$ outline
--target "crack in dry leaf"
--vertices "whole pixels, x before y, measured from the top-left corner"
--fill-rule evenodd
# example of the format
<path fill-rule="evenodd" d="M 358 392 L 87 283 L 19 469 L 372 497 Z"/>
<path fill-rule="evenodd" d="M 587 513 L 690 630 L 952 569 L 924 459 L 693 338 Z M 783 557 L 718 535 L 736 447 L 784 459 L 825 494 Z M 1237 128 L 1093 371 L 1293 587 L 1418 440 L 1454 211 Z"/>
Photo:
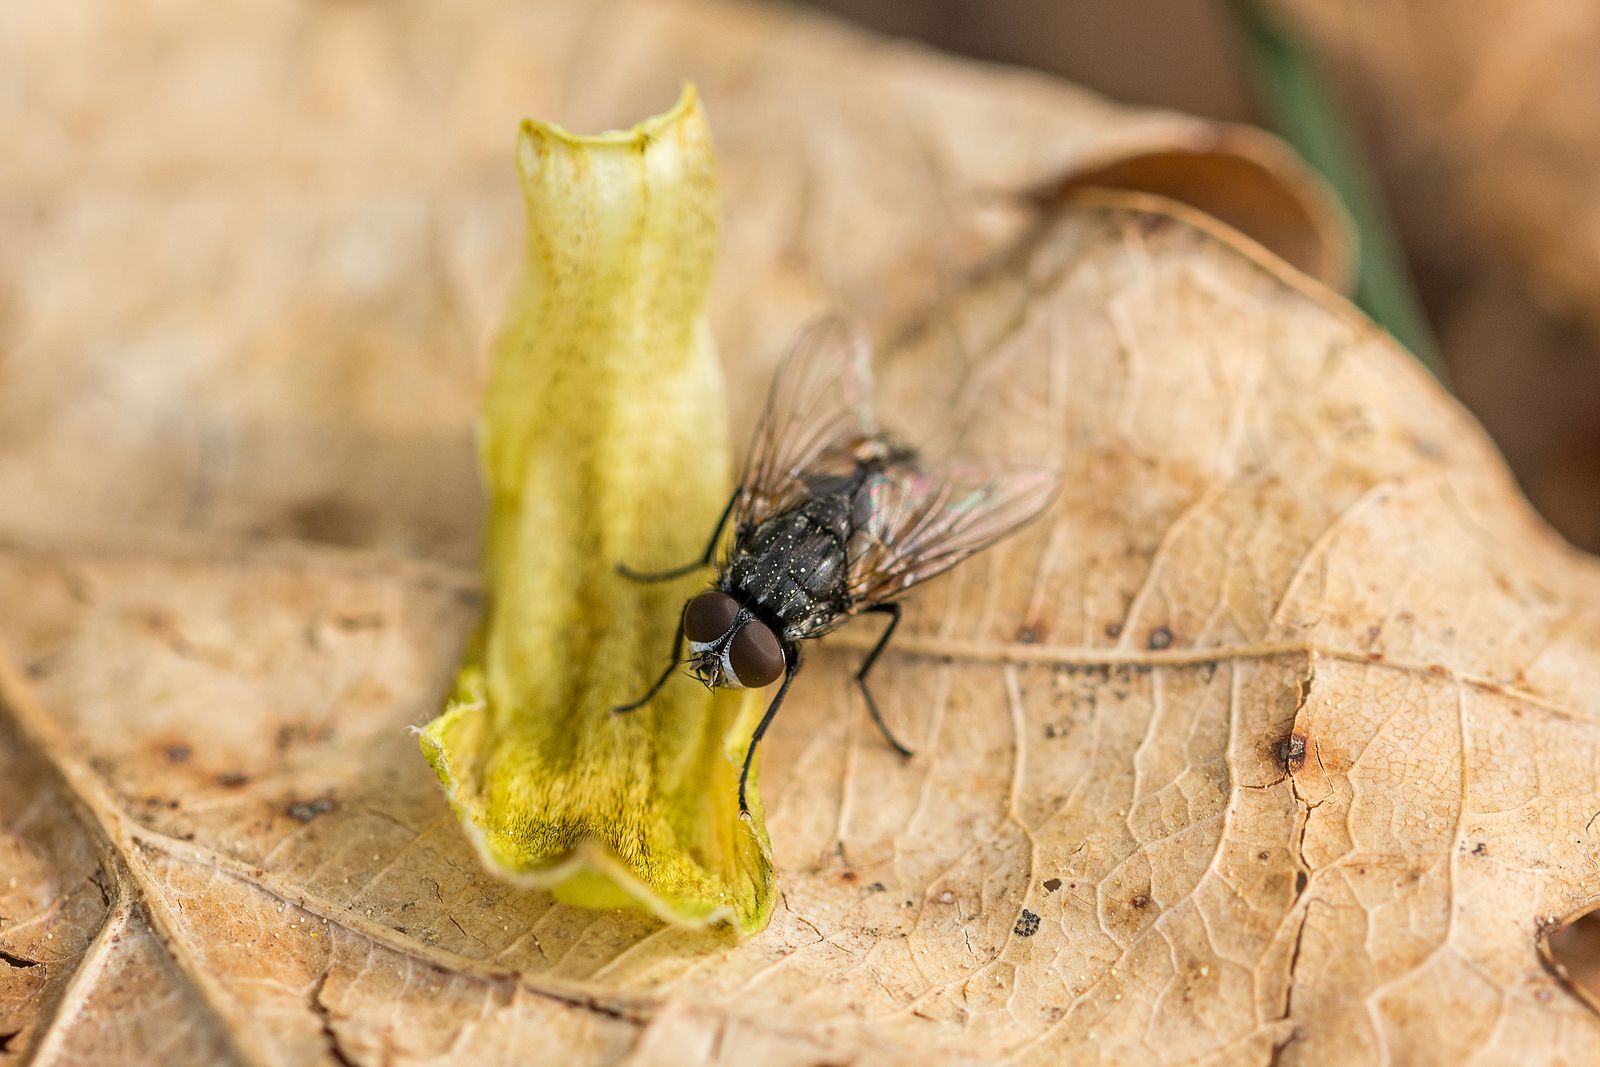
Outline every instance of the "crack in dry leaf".
<path fill-rule="evenodd" d="M 533 982 L 516 969 L 489 967 L 470 957 L 434 946 L 423 945 L 387 925 L 366 920 L 353 909 L 291 886 L 267 869 L 182 840 L 171 838 L 142 826 L 135 831 L 133 838 L 141 847 L 158 849 L 168 855 L 214 870 L 383 947 L 424 964 L 444 967 L 453 973 L 492 985 L 512 985 L 529 993 L 620 1020 L 643 1024 L 650 1018 L 656 1003 L 650 998 L 605 1000 L 581 988 Z"/>
<path fill-rule="evenodd" d="M 24 731 L 24 738 L 65 781 L 87 783 L 77 794 L 96 817 L 90 828 L 108 844 L 111 859 L 138 884 L 144 881 L 138 851 L 152 848 L 217 871 L 406 956 L 491 984 L 512 984 L 535 995 L 600 1016 L 643 1026 L 656 1014 L 652 1000 L 607 998 L 579 989 L 563 989 L 528 981 L 519 971 L 487 969 L 471 959 L 432 946 L 426 948 L 380 924 L 366 922 L 347 909 L 284 886 L 266 870 L 188 842 L 168 837 L 134 821 L 123 827 L 124 818 L 101 788 L 72 759 L 56 755 L 28 731 L 37 724 L 28 698 L 5 659 L 0 656 L 0 695 L 4 695 L 3 707 Z M 58 1009 L 58 1016 L 72 1014 L 75 993 L 80 999 L 91 986 L 118 932 L 130 920 L 136 906 L 126 901 L 115 909 L 78 965 L 72 984 Z M 318 1018 L 331 1055 L 340 1063 L 357 1063 L 341 1045 L 321 995 L 330 973 L 320 974 L 307 1001 Z M 158 939 L 173 960 L 203 995 L 207 982 L 197 981 L 175 935 L 165 934 Z M 146 883 L 141 897 L 153 918 L 165 917 L 164 911 L 155 911 L 161 896 Z M 232 1050 L 241 1062 L 266 1062 L 252 1057 L 252 1050 L 237 1047 Z M 49 1027 L 46 1034 L 60 1033 L 59 1028 Z"/>
<path fill-rule="evenodd" d="M 332 1014 L 322 997 L 329 975 L 326 971 L 319 976 L 308 997 L 308 1006 L 319 1021 L 320 1029 L 326 1043 L 328 1053 L 340 1067 L 361 1067 L 358 1061 L 345 1050 L 338 1034 L 333 1025 Z"/>
<path fill-rule="evenodd" d="M 65 1022 L 74 1018 L 83 1008 L 107 960 L 118 935 L 127 929 L 135 911 L 135 905 L 122 900 L 115 908 L 110 910 L 94 935 L 82 957 L 78 960 L 65 990 L 41 1023 L 32 1053 L 33 1062 L 49 1062 L 58 1055 L 54 1046 L 60 1042 L 65 1032 Z"/>
<path fill-rule="evenodd" d="M 173 964 L 183 974 L 215 1022 L 230 1051 L 243 1063 L 265 1063 L 266 1057 L 250 1046 L 250 1040 L 226 1025 L 229 1018 L 218 984 L 182 951 L 173 922 L 145 868 L 122 833 L 120 814 L 90 770 L 64 755 L 66 748 L 56 727 L 33 698 L 6 651 L 0 647 L 0 702 L 21 734 L 23 742 L 57 776 L 65 793 L 75 801 L 79 823 L 95 842 L 101 854 L 103 868 L 109 864 L 126 903 L 111 914 L 116 915 L 139 908 Z M 109 945 L 113 938 L 97 938 L 94 946 Z"/>

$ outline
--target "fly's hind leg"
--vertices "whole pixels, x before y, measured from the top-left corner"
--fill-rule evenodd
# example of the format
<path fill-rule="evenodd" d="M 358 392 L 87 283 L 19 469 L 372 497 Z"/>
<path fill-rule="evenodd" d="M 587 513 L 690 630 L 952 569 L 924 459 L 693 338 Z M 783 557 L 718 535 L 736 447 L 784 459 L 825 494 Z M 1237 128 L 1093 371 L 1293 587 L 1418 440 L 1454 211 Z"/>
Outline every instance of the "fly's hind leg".
<path fill-rule="evenodd" d="M 680 614 L 675 636 L 672 656 L 666 668 L 641 698 L 628 704 L 615 706 L 610 710 L 618 714 L 631 712 L 649 703 L 663 687 L 681 661 L 685 636 L 684 631 L 684 617 Z"/>
<path fill-rule="evenodd" d="M 620 561 L 616 566 L 618 572 L 633 581 L 649 583 L 665 581 L 681 577 L 708 565 L 715 555 L 716 549 L 738 496 L 737 490 L 730 498 L 719 518 L 703 553 L 700 558 L 678 567 L 656 572 L 639 572 Z"/>
<path fill-rule="evenodd" d="M 889 745 L 904 757 L 913 756 L 913 751 L 897 739 L 886 724 L 867 684 L 867 676 L 879 656 L 888 644 L 901 619 L 902 609 L 898 602 L 875 605 L 862 613 L 872 613 L 888 614 L 892 617 L 877 643 L 869 653 L 856 673 L 855 678 L 864 697 L 871 717 Z"/>

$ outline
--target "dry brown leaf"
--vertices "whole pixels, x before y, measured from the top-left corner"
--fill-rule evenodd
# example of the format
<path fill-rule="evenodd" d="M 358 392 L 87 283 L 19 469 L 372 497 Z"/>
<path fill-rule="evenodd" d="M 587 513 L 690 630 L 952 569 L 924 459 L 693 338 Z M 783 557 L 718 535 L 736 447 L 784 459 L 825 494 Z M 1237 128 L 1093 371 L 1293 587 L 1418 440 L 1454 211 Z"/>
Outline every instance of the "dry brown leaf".
<path fill-rule="evenodd" d="M 1328 51 L 1395 136 L 1403 139 L 1412 164 L 1431 162 L 1435 199 L 1464 207 L 1469 220 L 1494 240 L 1497 252 L 1510 256 L 1548 305 L 1583 314 L 1600 331 L 1600 306 L 1593 279 L 1600 274 L 1600 204 L 1594 194 L 1594 177 L 1600 167 L 1600 7 L 1586 0 L 1503 0 L 1465 4 L 1435 0 L 1278 0 Z"/>
<path fill-rule="evenodd" d="M 497 884 L 480 874 L 402 728 L 427 716 L 473 613 L 469 580 L 444 570 L 300 551 L 225 555 L 12 549 L 0 574 L 5 603 L 29 605 L 5 629 L 32 679 L 5 678 L 8 708 L 30 751 L 58 766 L 102 837 L 109 912 L 157 933 L 102 927 L 55 1024 L 118 1025 L 94 999 L 99 971 L 145 950 L 193 1024 L 245 1062 L 297 1061 L 331 1048 L 359 1063 L 388 1053 L 478 1060 L 546 1041 L 553 1060 L 601 1060 L 622 1049 L 711 1049 L 728 1062 L 945 1054 L 1264 1061 L 1279 1047 L 1305 1062 L 1455 1062 L 1484 1047 L 1497 1059 L 1583 1061 L 1600 1041 L 1600 1025 L 1538 966 L 1539 924 L 1588 902 L 1596 796 L 1593 709 L 1596 572 L 1536 527 L 1476 431 L 1381 335 L 1175 220 L 1108 209 L 1075 213 L 883 363 L 890 411 L 937 404 L 924 383 L 953 380 L 966 349 L 995 352 L 973 370 L 994 391 L 1053 398 L 1030 431 L 1068 438 L 1069 489 L 1052 521 L 921 597 L 885 680 L 889 712 L 923 752 L 908 766 L 877 745 L 848 691 L 854 641 L 839 642 L 806 677 L 768 752 L 769 811 L 785 898 L 768 933 L 740 947 L 624 913 L 582 913 Z M 972 410 L 976 438 L 1018 448 L 1017 396 Z M 28 891 L 50 901 L 59 872 L 40 860 Z M 43 800 L 34 819 L 66 832 Z"/>
<path fill-rule="evenodd" d="M 734 8 L 617 5 L 578 34 L 571 6 L 510 18 L 341 7 L 171 14 L 153 101 L 169 120 L 193 71 L 268 55 L 240 78 L 264 93 L 290 54 L 318 104 L 276 128 L 253 95 L 193 108 L 259 108 L 176 162 L 112 124 L 93 137 L 79 179 L 35 130 L 7 195 L 45 208 L 5 216 L 13 359 L 5 365 L 4 548 L 0 834 L 0 1032 L 42 1062 L 1108 1062 L 1593 1062 L 1600 1025 L 1538 962 L 1541 925 L 1594 901 L 1600 571 L 1536 523 L 1476 426 L 1378 332 L 1325 293 L 1157 202 L 1090 203 L 1044 223 L 992 191 L 1033 186 L 1117 140 L 1180 136 L 1186 119 L 1131 116 L 1041 82 L 890 50 L 794 17 Z M 488 263 L 510 263 L 515 194 L 498 143 L 446 174 L 455 144 L 386 142 L 370 157 L 336 134 L 381 120 L 366 78 L 422 87 L 401 98 L 476 122 L 469 100 L 518 107 L 518 48 L 575 54 L 566 121 L 588 127 L 647 113 L 689 72 L 712 103 L 731 215 L 718 325 L 744 427 L 783 333 L 811 305 L 846 295 L 885 331 L 882 408 L 910 428 L 947 417 L 972 446 L 1064 457 L 1067 489 L 1050 519 L 918 596 L 882 680 L 886 712 L 921 751 L 908 765 L 878 744 L 848 681 L 864 638 L 845 632 L 815 659 L 769 740 L 763 784 L 784 897 L 767 932 L 740 945 L 629 913 L 577 911 L 484 876 L 404 729 L 431 716 L 476 610 L 469 560 L 478 504 L 467 482 L 471 381 L 461 368 L 492 315 Z M 239 547 L 209 534 L 258 528 L 434 554 L 441 563 L 297 545 Z M 485 50 L 453 83 L 423 40 Z M 212 282 L 206 302 L 162 297 L 185 270 Z M 38 91 L 65 121 L 75 99 L 59 81 Z M 162 211 L 183 231 L 149 245 Z M 953 299 L 930 301 L 987 259 Z M 378 173 L 404 186 L 373 201 Z"/>
<path fill-rule="evenodd" d="M 1305 28 L 1354 108 L 1415 272 L 1457 395 L 1485 422 L 1537 507 L 1572 542 L 1600 550 L 1600 301 L 1594 281 L 1600 274 L 1600 199 L 1594 194 L 1600 165 L 1600 6 L 1589 0 L 1454 3 L 1447 0 L 1279 0 L 1278 5 Z"/>
<path fill-rule="evenodd" d="M 10 14 L 0 64 L 24 91 L 0 107 L 0 137 L 16 162 L 0 169 L 0 341 L 9 356 L 0 368 L 0 494 L 12 523 L 44 535 L 118 527 L 262 534 L 399 550 L 473 566 L 482 511 L 471 438 L 486 351 L 516 267 L 523 216 L 510 155 L 519 121 L 528 113 L 582 131 L 624 126 L 669 107 L 687 77 L 702 89 L 717 141 L 727 219 L 712 318 L 735 396 L 753 396 L 797 322 L 819 309 L 844 304 L 867 322 L 890 322 L 938 295 L 985 253 L 1016 235 L 1034 213 L 1021 194 L 1044 182 L 1164 149 L 1247 156 L 1293 185 L 1294 213 L 1325 224 L 1330 210 L 1287 157 L 1255 135 L 1220 144 L 1218 127 L 1182 115 L 1125 109 L 1038 75 L 956 63 L 814 18 L 721 3 L 462 2 L 437 10 L 330 4 L 287 9 L 264 1 L 230 7 L 137 5 L 121 18 L 72 17 L 61 4 L 31 5 Z M 1335 282 L 1343 257 L 1337 233 L 1307 232 L 1291 216 L 1271 228 Z M 735 410 L 734 440 L 746 439 L 754 408 Z"/>

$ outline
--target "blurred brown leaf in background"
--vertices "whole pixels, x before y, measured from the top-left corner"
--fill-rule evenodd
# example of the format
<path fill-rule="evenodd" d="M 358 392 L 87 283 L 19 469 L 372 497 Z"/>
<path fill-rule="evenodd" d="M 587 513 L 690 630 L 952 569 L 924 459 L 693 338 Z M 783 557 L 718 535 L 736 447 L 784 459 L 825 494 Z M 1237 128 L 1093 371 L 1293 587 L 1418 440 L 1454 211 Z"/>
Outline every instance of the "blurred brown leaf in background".
<path fill-rule="evenodd" d="M 1600 551 L 1600 5 L 1588 0 L 1488 0 L 1276 0 L 1276 9 L 1305 33 L 1340 90 L 1386 196 L 1456 392 L 1496 439 L 1533 502 L 1568 540 Z M 933 0 L 905 5 L 894 0 L 821 0 L 822 5 L 891 31 L 920 36 L 954 52 L 1046 69 L 1122 100 L 1233 120 L 1261 121 L 1264 113 L 1250 79 L 1237 6 L 1220 0 Z"/>

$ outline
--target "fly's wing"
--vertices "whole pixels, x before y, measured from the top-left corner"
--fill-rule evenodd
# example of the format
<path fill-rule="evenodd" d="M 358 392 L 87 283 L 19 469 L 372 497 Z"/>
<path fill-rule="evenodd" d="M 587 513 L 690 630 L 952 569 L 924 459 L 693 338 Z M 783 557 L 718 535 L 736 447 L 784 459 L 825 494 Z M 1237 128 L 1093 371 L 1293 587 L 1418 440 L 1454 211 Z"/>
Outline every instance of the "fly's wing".
<path fill-rule="evenodd" d="M 853 446 L 878 434 L 872 407 L 872 381 L 867 344 L 858 331 L 843 317 L 828 315 L 806 325 L 777 371 L 765 408 L 756 429 L 731 514 L 736 529 L 746 524 L 753 525 L 801 504 L 809 494 L 809 482 L 829 473 L 845 473 L 853 468 Z"/>
<path fill-rule="evenodd" d="M 999 463 L 968 462 L 924 469 L 909 463 L 897 464 L 872 477 L 857 500 L 856 526 L 850 549 L 848 591 L 857 604 L 888 601 L 1002 539 L 1039 514 L 1054 497 L 1060 478 L 1050 468 Z"/>

